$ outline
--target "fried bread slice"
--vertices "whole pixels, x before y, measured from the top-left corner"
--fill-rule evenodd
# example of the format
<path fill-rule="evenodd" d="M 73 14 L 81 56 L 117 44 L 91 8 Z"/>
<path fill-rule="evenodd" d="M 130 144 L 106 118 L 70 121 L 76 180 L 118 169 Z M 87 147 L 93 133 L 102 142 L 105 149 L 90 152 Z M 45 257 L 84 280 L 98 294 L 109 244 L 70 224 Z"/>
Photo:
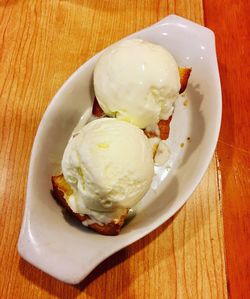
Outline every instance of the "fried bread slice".
<path fill-rule="evenodd" d="M 118 235 L 123 225 L 128 212 L 128 208 L 127 211 L 122 215 L 121 215 L 119 219 L 114 219 L 109 223 L 105 224 L 107 223 L 100 224 L 99 222 L 93 223 L 93 221 L 88 215 L 76 213 L 71 209 L 67 202 L 67 200 L 69 197 L 73 192 L 71 188 L 68 184 L 64 178 L 63 174 L 61 174 L 57 176 L 52 176 L 51 181 L 52 179 L 52 184 L 53 188 L 52 193 L 56 200 L 68 211 L 77 219 L 83 223 L 84 225 L 101 234 L 106 235 Z M 92 220 L 88 223 L 88 220 Z"/>
<path fill-rule="evenodd" d="M 179 69 L 180 82 L 181 86 L 179 92 L 179 94 L 183 93 L 186 89 L 188 82 L 192 69 L 190 68 L 179 67 L 178 69 Z"/>

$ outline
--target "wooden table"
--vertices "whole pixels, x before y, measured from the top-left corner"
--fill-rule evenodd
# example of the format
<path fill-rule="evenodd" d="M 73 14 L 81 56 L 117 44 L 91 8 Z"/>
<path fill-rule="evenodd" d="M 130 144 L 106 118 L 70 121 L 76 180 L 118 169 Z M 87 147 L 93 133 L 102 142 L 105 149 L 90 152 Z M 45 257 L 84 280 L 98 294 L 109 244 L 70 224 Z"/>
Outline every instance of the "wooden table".
<path fill-rule="evenodd" d="M 153 0 L 144 1 L 140 0 L 105 0 L 31 1 L 0 0 L 0 7 L 0 57 L 1 61 L 0 82 L 0 126 L 1 130 L 0 179 L 0 225 L 1 229 L 0 252 L 0 298 L 185 298 L 249 298 L 250 294 L 249 237 L 250 229 L 248 225 L 249 213 L 249 127 L 249 88 L 250 82 L 249 51 L 250 27 L 248 13 L 250 6 L 249 1 L 242 1 L 182 0 L 169 1 Z M 99 266 L 78 286 L 70 286 L 56 280 L 33 267 L 18 256 L 16 246 L 23 213 L 29 158 L 34 137 L 43 113 L 54 94 L 75 69 L 101 49 L 127 35 L 159 20 L 170 13 L 175 13 L 199 23 L 206 25 L 215 31 L 223 94 L 223 114 L 222 127 L 216 153 L 206 174 L 199 186 L 187 203 L 172 219 L 147 236 L 109 258 Z"/>

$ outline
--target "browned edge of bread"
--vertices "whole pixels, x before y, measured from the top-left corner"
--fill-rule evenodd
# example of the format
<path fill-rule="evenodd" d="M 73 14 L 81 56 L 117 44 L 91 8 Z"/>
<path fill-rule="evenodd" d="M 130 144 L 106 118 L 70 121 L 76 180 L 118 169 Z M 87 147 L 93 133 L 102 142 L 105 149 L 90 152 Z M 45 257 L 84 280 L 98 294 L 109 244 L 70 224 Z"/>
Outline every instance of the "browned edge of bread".
<path fill-rule="evenodd" d="M 64 178 L 63 174 L 61 174 L 57 176 L 52 176 L 51 179 L 53 188 L 52 193 L 56 200 L 68 211 L 77 219 L 82 222 L 91 218 L 87 215 L 85 215 L 73 212 L 67 202 L 67 198 L 72 194 L 72 191 L 70 187 Z M 99 233 L 103 235 L 118 235 L 123 225 L 128 212 L 128 210 L 127 209 L 127 213 L 123 215 L 117 220 L 112 220 L 110 223 L 101 225 L 101 224 L 96 223 L 90 224 L 86 227 L 88 227 Z"/>
<path fill-rule="evenodd" d="M 178 70 L 179 68 L 180 82 L 181 86 L 179 92 L 179 94 L 183 93 L 185 90 L 187 86 L 189 77 L 191 73 L 192 69 L 193 68 L 185 68 L 179 67 Z"/>

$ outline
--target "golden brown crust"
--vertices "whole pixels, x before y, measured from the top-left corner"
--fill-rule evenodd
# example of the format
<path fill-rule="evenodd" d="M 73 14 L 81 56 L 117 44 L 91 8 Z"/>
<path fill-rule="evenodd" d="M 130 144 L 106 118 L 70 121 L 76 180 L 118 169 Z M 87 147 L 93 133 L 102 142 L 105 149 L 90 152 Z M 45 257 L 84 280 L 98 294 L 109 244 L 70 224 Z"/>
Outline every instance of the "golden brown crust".
<path fill-rule="evenodd" d="M 171 115 L 167 120 L 160 120 L 158 123 L 158 125 L 160 133 L 160 139 L 162 140 L 166 140 L 168 138 L 170 130 L 170 124 L 172 117 Z"/>
<path fill-rule="evenodd" d="M 101 117 L 105 116 L 105 114 L 101 107 L 100 106 L 96 98 L 96 96 L 93 103 L 92 111 L 93 112 L 91 113 L 97 117 Z"/>
<path fill-rule="evenodd" d="M 74 213 L 70 207 L 67 202 L 67 198 L 72 194 L 72 191 L 70 187 L 65 180 L 63 176 L 63 174 L 61 174 L 57 176 L 52 176 L 51 181 L 52 179 L 52 184 L 53 188 L 52 193 L 54 197 L 58 200 L 61 205 L 65 208 L 76 218 L 80 221 L 82 222 L 91 218 L 87 215 L 84 215 L 76 213 Z M 127 213 L 123 214 L 118 220 L 112 220 L 110 223 L 101 225 L 97 223 L 89 224 L 88 227 L 103 235 L 118 235 L 124 223 L 125 218 L 127 215 Z"/>
<path fill-rule="evenodd" d="M 181 87 L 179 93 L 180 94 L 184 92 L 187 86 L 189 77 L 191 73 L 192 69 L 190 68 L 185 68 L 179 67 L 178 70 L 179 68 L 180 81 Z"/>

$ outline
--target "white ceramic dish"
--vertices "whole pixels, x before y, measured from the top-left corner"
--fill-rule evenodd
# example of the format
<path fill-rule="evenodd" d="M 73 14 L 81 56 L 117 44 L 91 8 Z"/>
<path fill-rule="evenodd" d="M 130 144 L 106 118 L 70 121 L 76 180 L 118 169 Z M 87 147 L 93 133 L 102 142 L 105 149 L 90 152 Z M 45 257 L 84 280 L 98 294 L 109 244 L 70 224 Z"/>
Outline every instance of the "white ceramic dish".
<path fill-rule="evenodd" d="M 219 76 L 216 57 L 214 35 L 211 30 L 177 16 L 172 15 L 149 27 L 126 38 L 138 37 L 161 45 L 169 49 L 176 59 L 179 65 L 190 65 L 193 69 L 187 90 L 188 108 L 177 108 L 171 129 L 170 142 L 177 144 L 184 138 L 191 137 L 191 142 L 185 145 L 172 159 L 173 165 L 171 171 L 161 168 L 157 168 L 157 175 L 150 191 L 138 209 L 138 213 L 122 230 L 120 235 L 113 237 L 100 235 L 81 226 L 63 214 L 61 209 L 50 194 L 51 184 L 50 178 L 58 169 L 63 152 L 69 137 L 73 129 L 83 112 L 91 107 L 93 98 L 92 73 L 98 54 L 80 67 L 65 83 L 58 92 L 50 104 L 40 124 L 33 146 L 30 165 L 24 218 L 18 244 L 18 251 L 23 258 L 35 266 L 58 279 L 68 283 L 76 284 L 86 277 L 98 264 L 113 253 L 146 235 L 172 216 L 183 205 L 199 183 L 208 166 L 214 152 L 218 137 L 221 119 L 221 93 Z"/>

